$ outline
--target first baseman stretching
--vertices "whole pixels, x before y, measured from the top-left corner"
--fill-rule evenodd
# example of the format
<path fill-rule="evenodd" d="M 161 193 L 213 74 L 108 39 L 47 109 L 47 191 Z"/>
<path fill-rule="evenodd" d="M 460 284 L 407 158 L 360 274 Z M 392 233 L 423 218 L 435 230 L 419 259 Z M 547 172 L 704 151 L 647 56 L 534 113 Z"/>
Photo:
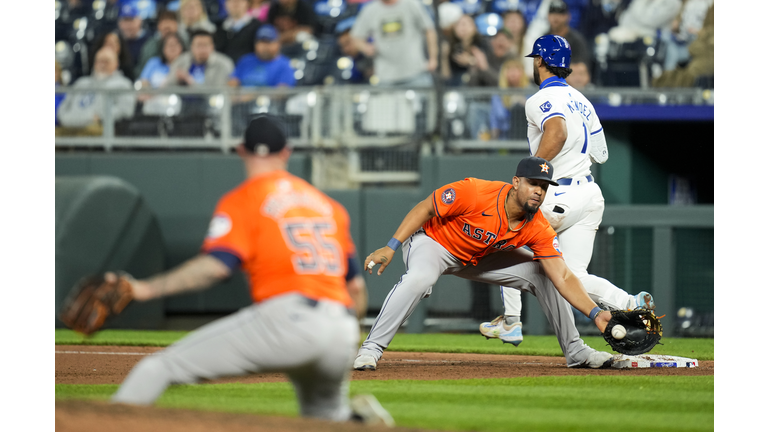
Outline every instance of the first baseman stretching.
<path fill-rule="evenodd" d="M 391 261 L 396 250 L 402 245 L 406 272 L 389 293 L 369 334 L 359 350 L 353 366 L 358 370 L 375 370 L 378 361 L 402 324 L 411 314 L 420 300 L 429 296 L 432 288 L 440 276 L 446 274 L 527 291 L 535 295 L 555 332 L 569 367 L 584 366 L 599 368 L 610 364 L 612 354 L 594 350 L 583 342 L 575 326 L 571 305 L 595 321 L 597 327 L 602 333 L 612 315 L 601 310 L 588 296 L 579 280 L 565 265 L 555 232 L 538 209 L 544 200 L 550 185 L 558 186 L 553 180 L 554 166 L 542 158 L 528 157 L 520 162 L 511 183 L 470 178 L 443 186 L 411 210 L 406 216 L 388 244 L 369 255 L 363 263 L 370 274 L 375 264 L 381 264 L 377 274 L 382 273 Z"/>
<path fill-rule="evenodd" d="M 571 48 L 564 38 L 554 35 L 545 35 L 536 40 L 531 53 L 526 56 L 533 58 L 535 84 L 540 85 L 540 90 L 526 101 L 525 110 L 528 123 L 528 138 L 530 154 L 551 161 L 557 168 L 557 182 L 560 186 L 555 193 L 549 193 L 541 206 L 542 212 L 558 235 L 566 264 L 581 281 L 590 297 L 603 309 L 613 310 L 618 309 L 655 308 L 652 296 L 645 290 L 634 296 L 617 287 L 607 280 L 587 273 L 587 268 L 591 259 L 595 236 L 601 222 L 604 209 L 604 200 L 601 190 L 591 174 L 590 167 L 593 162 L 602 164 L 609 158 L 602 125 L 592 105 L 584 95 L 567 84 L 565 79 L 570 73 Z M 523 339 L 520 318 L 522 306 L 520 290 L 500 288 L 505 308 L 504 315 L 480 325 L 480 332 L 488 338 L 499 338 L 504 342 L 518 345 Z"/>

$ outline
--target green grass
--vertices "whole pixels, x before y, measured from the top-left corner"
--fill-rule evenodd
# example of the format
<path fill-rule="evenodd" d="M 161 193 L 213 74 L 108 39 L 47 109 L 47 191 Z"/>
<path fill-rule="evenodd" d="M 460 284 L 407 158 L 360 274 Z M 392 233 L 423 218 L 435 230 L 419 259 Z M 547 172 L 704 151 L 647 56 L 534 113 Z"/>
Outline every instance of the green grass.
<path fill-rule="evenodd" d="M 593 431 L 602 427 L 618 428 L 623 431 L 714 431 L 714 377 L 630 376 L 597 376 L 589 376 L 423 381 L 406 380 L 386 381 L 351 381 L 351 393 L 373 393 L 401 426 L 460 431 Z M 158 401 L 157 405 L 163 407 L 292 416 L 296 416 L 298 408 L 291 386 L 287 383 L 187 385 L 171 387 Z M 106 400 L 117 389 L 117 385 L 56 385 L 56 398 L 70 398 Z"/>
<path fill-rule="evenodd" d="M 517 347 L 494 340 L 487 340 L 479 334 L 402 334 L 397 335 L 390 346 L 389 351 L 500 354 L 559 356 L 563 355 L 555 336 L 525 336 L 524 343 Z M 167 346 L 182 338 L 188 332 L 176 331 L 152 331 L 104 330 L 88 338 L 68 329 L 56 329 L 55 344 L 81 345 Z M 701 361 L 714 360 L 714 338 L 662 338 L 663 345 L 658 345 L 648 354 L 662 354 L 695 358 Z M 585 335 L 584 340 L 589 346 L 599 350 L 610 351 L 601 337 Z"/>
<path fill-rule="evenodd" d="M 596 375 L 527 378 L 424 381 L 411 380 L 381 381 L 351 381 L 351 393 L 373 393 L 391 413 L 399 426 L 457 431 L 593 431 L 606 427 L 628 431 L 714 431 L 714 376 L 604 376 Z M 158 400 L 157 405 L 162 407 L 291 416 L 297 416 L 298 406 L 291 386 L 287 383 L 265 383 L 247 384 L 219 384 L 172 386 Z M 516 347 L 472 334 L 397 334 L 389 351 L 478 353 L 563 356 L 554 336 L 526 336 L 523 345 Z M 89 338 L 67 330 L 56 330 L 56 344 L 167 346 L 183 337 L 188 332 L 104 330 Z M 714 339 L 665 338 L 650 354 L 664 354 L 714 360 Z M 84 399 L 107 400 L 117 389 L 117 385 L 59 385 L 55 387 L 56 399 Z M 585 342 L 596 349 L 607 350 L 601 337 L 584 337 Z"/>

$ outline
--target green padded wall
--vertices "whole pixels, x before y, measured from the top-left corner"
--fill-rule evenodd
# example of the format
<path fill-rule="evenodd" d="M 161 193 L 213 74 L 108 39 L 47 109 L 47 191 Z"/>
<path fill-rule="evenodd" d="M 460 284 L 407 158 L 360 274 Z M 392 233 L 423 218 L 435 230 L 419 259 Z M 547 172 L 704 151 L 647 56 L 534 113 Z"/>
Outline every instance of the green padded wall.
<path fill-rule="evenodd" d="M 111 270 L 124 270 L 139 278 L 148 276 L 165 269 L 165 248 L 156 217 L 136 188 L 120 179 L 107 176 L 72 176 L 68 177 L 56 177 L 55 186 L 55 305 L 57 314 L 71 288 L 83 276 Z M 142 303 L 132 302 L 120 316 L 105 323 L 105 328 L 137 328 L 150 329 L 160 326 L 164 317 L 163 300 Z M 64 327 L 62 323 L 56 318 L 56 327 Z"/>

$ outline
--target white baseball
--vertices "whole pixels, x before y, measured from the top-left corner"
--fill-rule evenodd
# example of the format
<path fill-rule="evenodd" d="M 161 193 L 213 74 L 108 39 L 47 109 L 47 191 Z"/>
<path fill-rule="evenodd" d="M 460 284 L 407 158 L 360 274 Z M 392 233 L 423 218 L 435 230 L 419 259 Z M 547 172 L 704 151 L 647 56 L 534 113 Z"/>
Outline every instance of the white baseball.
<path fill-rule="evenodd" d="M 373 267 L 375 266 L 375 263 L 376 262 L 373 261 L 369 262 L 369 263 L 367 267 L 369 270 L 374 268 Z"/>
<path fill-rule="evenodd" d="M 626 331 L 625 327 L 619 324 L 617 324 L 612 328 L 611 333 L 614 339 L 620 340 L 623 339 L 626 335 Z"/>

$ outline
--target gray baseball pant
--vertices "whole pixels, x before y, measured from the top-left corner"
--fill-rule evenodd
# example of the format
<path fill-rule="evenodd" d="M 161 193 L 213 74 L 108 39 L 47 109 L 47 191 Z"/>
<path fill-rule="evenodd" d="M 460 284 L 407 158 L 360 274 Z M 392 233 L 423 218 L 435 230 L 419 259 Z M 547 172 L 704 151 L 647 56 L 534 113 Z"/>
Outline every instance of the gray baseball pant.
<path fill-rule="evenodd" d="M 441 245 L 419 230 L 403 243 L 402 253 L 407 271 L 388 294 L 367 338 L 359 350 L 357 355 L 364 354 L 370 355 L 379 360 L 401 325 L 411 314 L 422 299 L 430 295 L 433 286 L 441 275 L 453 275 L 471 280 L 513 288 L 529 292 L 537 298 L 556 335 L 569 367 L 585 363 L 593 350 L 584 343 L 576 328 L 571 306 L 560 294 L 545 274 L 541 265 L 532 260 L 532 252 L 519 249 L 495 252 L 481 259 L 477 266 L 465 266 Z"/>
<path fill-rule="evenodd" d="M 302 416 L 341 421 L 348 420 L 351 413 L 348 403 L 348 379 L 359 341 L 359 325 L 357 319 L 342 305 L 336 302 L 311 300 L 298 294 L 285 294 L 248 307 L 204 326 L 160 352 L 145 358 L 137 364 L 112 398 L 113 402 L 143 405 L 150 405 L 172 384 L 187 384 L 224 377 L 266 372 L 286 372 L 295 388 Z"/>

